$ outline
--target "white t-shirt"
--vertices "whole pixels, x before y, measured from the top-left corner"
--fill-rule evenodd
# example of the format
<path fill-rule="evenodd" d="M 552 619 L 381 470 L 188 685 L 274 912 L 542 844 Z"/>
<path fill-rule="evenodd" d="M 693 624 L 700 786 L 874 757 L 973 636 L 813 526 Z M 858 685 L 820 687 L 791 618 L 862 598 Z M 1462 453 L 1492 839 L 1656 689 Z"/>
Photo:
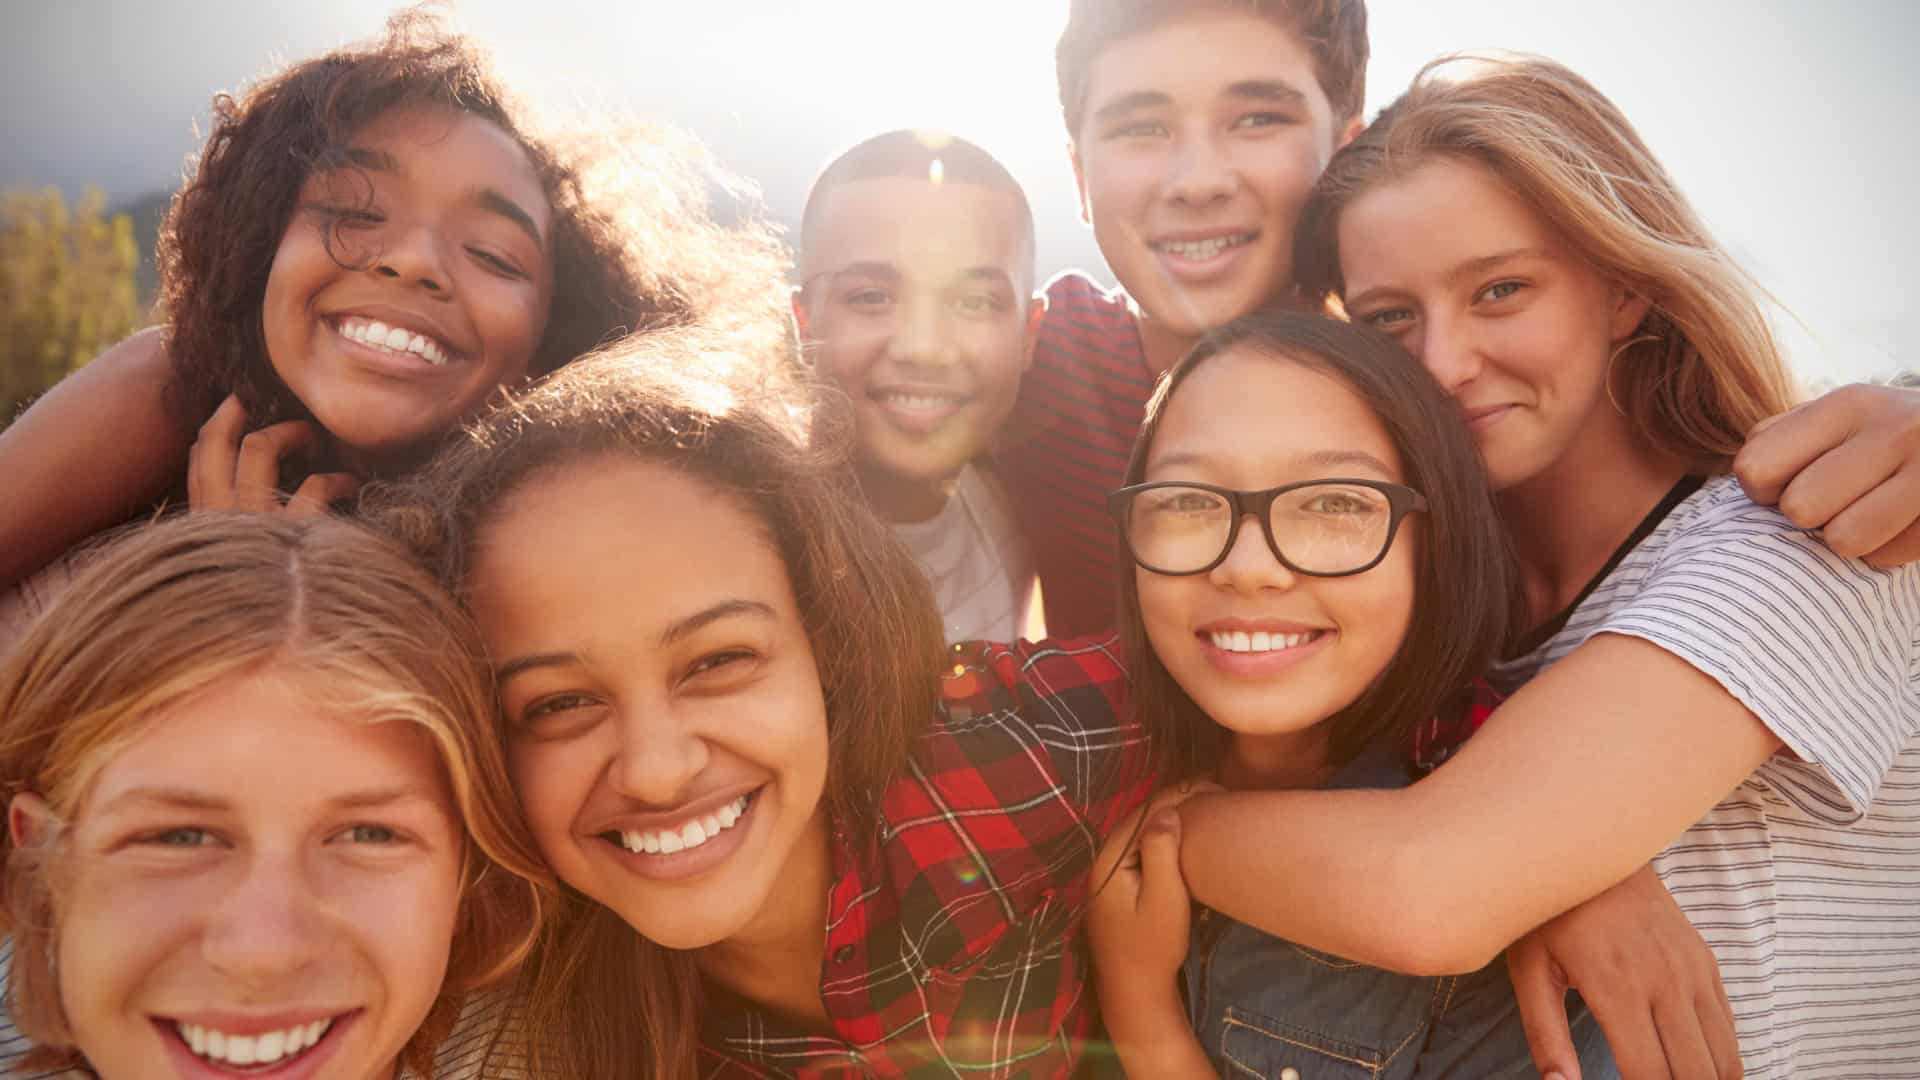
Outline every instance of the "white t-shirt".
<path fill-rule="evenodd" d="M 435 1056 L 434 1080 L 517 1080 L 525 1075 L 524 1058 L 511 1043 L 517 1028 L 509 994 L 498 991 L 477 996 L 467 1003 L 453 1032 L 443 1041 Z M 18 1032 L 5 1005 L 13 951 L 12 938 L 0 938 L 0 1080 L 94 1080 L 91 1071 L 64 1069 L 48 1070 L 23 1068 L 21 1062 L 32 1049 L 32 1043 Z M 415 1080 L 415 1074 L 407 1070 L 398 1080 Z"/>
<path fill-rule="evenodd" d="M 1776 755 L 1658 857 L 1654 864 L 1673 896 L 1715 950 L 1735 1015 L 1748 1080 L 1920 1077 L 1920 565 L 1882 572 L 1839 557 L 1773 510 L 1751 504 L 1732 477 L 1710 481 L 1675 508 L 1578 607 L 1561 631 L 1532 654 L 1499 667 L 1493 681 L 1509 692 L 1598 632 L 1620 633 L 1653 642 L 1720 683 L 1793 751 Z"/>
<path fill-rule="evenodd" d="M 978 640 L 1009 641 L 1024 636 L 1035 580 L 1031 555 L 1014 522 L 1009 501 L 995 480 L 977 466 L 969 465 L 957 477 L 952 494 L 938 515 L 924 522 L 896 523 L 892 526 L 931 582 L 948 641 Z"/>

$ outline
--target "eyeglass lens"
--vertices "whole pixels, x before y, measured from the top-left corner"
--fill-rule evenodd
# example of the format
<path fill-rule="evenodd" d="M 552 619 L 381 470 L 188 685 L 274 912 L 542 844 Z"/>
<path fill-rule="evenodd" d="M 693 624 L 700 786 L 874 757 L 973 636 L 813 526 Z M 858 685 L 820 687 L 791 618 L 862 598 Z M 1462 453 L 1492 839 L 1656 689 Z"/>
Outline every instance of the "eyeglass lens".
<path fill-rule="evenodd" d="M 1336 574 L 1355 570 L 1374 562 L 1385 549 L 1394 513 L 1386 493 L 1359 485 L 1329 483 L 1308 485 L 1283 492 L 1273 500 L 1268 513 L 1273 540 L 1290 564 L 1307 573 Z M 1128 539 L 1137 559 L 1153 569 L 1176 573 L 1197 571 L 1218 559 L 1227 549 L 1234 526 L 1234 503 L 1224 494 L 1199 487 L 1171 486 L 1146 489 L 1133 496 L 1127 515 Z"/>

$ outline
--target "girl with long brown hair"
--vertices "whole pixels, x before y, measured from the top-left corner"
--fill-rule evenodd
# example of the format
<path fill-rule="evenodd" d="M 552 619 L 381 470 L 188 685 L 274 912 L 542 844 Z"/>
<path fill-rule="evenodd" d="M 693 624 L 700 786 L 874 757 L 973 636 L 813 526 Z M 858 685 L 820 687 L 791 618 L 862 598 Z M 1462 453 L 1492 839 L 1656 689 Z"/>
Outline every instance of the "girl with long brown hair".
<path fill-rule="evenodd" d="M 1649 859 L 1718 955 L 1738 1026 L 1739 1050 L 1684 1039 L 1673 1068 L 1685 1075 L 1806 1076 L 1899 1071 L 1911 1055 L 1892 1018 L 1920 997 L 1920 939 L 1898 896 L 1920 873 L 1920 817 L 1908 790 L 1920 764 L 1920 568 L 1881 570 L 1838 556 L 1776 512 L 1753 505 L 1727 471 L 1730 457 L 1757 422 L 1791 405 L 1790 383 L 1748 284 L 1617 109 L 1582 78 L 1547 60 L 1435 64 L 1331 164 L 1301 223 L 1302 280 L 1340 298 L 1351 317 L 1397 336 L 1451 394 L 1472 428 L 1520 561 L 1530 629 L 1495 679 L 1516 691 L 1456 759 L 1414 788 L 1389 792 L 1272 792 L 1242 803 L 1192 803 L 1182 861 L 1213 861 L 1233 822 L 1281 826 L 1289 837 L 1235 879 L 1194 888 L 1202 902 L 1266 908 L 1262 930 L 1401 969 L 1449 970 L 1490 957 L 1519 935 L 1635 873 Z"/>

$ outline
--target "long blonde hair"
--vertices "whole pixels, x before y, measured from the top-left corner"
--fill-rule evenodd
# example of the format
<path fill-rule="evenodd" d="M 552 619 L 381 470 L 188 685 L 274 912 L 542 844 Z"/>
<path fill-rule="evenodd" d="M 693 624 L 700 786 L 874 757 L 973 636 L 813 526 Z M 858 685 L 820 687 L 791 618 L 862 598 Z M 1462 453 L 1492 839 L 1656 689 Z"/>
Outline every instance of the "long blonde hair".
<path fill-rule="evenodd" d="M 1470 162 L 1488 171 L 1553 228 L 1604 277 L 1650 301 L 1652 310 L 1609 371 L 1609 392 L 1643 439 L 1654 448 L 1709 469 L 1724 469 L 1755 424 L 1792 406 L 1796 390 L 1757 300 L 1758 288 L 1712 237 L 1700 218 L 1618 108 L 1588 82 L 1559 63 L 1536 57 L 1449 56 L 1426 64 L 1407 91 L 1331 162 L 1304 210 L 1296 236 L 1296 266 L 1301 289 L 1313 299 L 1343 294 L 1338 242 L 1339 216 L 1357 197 L 1440 159 Z"/>
<path fill-rule="evenodd" d="M 342 520 L 197 513 L 128 533 L 81 573 L 66 594 L 33 626 L 0 671 L 0 779 L 9 795 L 29 790 L 45 799 L 56 820 L 71 822 L 98 770 L 138 735 L 148 718 L 228 677 L 271 663 L 301 671 L 323 707 L 353 721 L 411 721 L 425 730 L 437 750 L 467 837 L 461 909 L 441 997 L 402 1055 L 409 1068 L 430 1076 L 434 1046 L 450 1031 L 465 993 L 501 982 L 528 953 L 543 913 L 548 877 L 514 803 L 501 748 L 491 734 L 492 695 L 473 630 L 452 600 L 393 544 Z M 72 1067 L 84 1063 L 63 1012 L 50 954 L 59 925 L 58 868 L 62 853 L 57 834 L 50 844 L 22 849 L 0 836 L 0 928 L 15 939 L 7 1002 L 19 1030 L 41 1046 L 43 1062 Z"/>

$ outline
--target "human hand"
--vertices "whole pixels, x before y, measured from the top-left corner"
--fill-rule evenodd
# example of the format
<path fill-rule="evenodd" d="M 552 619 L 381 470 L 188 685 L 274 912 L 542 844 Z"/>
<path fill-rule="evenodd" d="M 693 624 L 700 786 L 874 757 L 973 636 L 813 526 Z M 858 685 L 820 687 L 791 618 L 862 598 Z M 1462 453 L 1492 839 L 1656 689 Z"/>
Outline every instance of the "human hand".
<path fill-rule="evenodd" d="M 1731 1009 L 1714 955 L 1650 867 L 1644 867 L 1619 884 L 1537 928 L 1508 949 L 1507 960 L 1530 1049 L 1542 1076 L 1579 1080 L 1580 1073 L 1566 1013 L 1566 991 L 1578 989 L 1609 1042 L 1623 1080 L 1684 1080 L 1741 1077 L 1742 1068 Z"/>
<path fill-rule="evenodd" d="M 319 473 L 308 476 L 291 496 L 283 495 L 278 486 L 281 462 L 287 457 L 316 445 L 320 438 L 320 428 L 306 421 L 288 421 L 246 433 L 246 412 L 236 397 L 229 396 L 202 427 L 189 455 L 188 482 L 190 508 L 197 510 L 241 510 L 306 514 L 325 513 L 333 501 L 353 495 L 361 485 L 359 479 L 348 472 Z"/>
<path fill-rule="evenodd" d="M 1104 845 L 1092 868 L 1096 889 L 1087 915 L 1095 981 L 1108 1034 L 1129 1074 L 1212 1078 L 1216 1075 L 1190 1028 L 1177 991 L 1177 978 L 1188 948 L 1191 902 L 1179 868 L 1178 850 L 1180 823 L 1175 807 L 1196 791 L 1190 787 L 1162 792 L 1118 827 Z"/>
<path fill-rule="evenodd" d="M 1827 545 L 1841 557 L 1863 557 L 1872 565 L 1889 568 L 1920 560 L 1920 389 L 1853 383 L 1756 425 L 1732 467 L 1750 498 L 1763 505 L 1775 505 L 1800 528 L 1820 529 Z"/>

